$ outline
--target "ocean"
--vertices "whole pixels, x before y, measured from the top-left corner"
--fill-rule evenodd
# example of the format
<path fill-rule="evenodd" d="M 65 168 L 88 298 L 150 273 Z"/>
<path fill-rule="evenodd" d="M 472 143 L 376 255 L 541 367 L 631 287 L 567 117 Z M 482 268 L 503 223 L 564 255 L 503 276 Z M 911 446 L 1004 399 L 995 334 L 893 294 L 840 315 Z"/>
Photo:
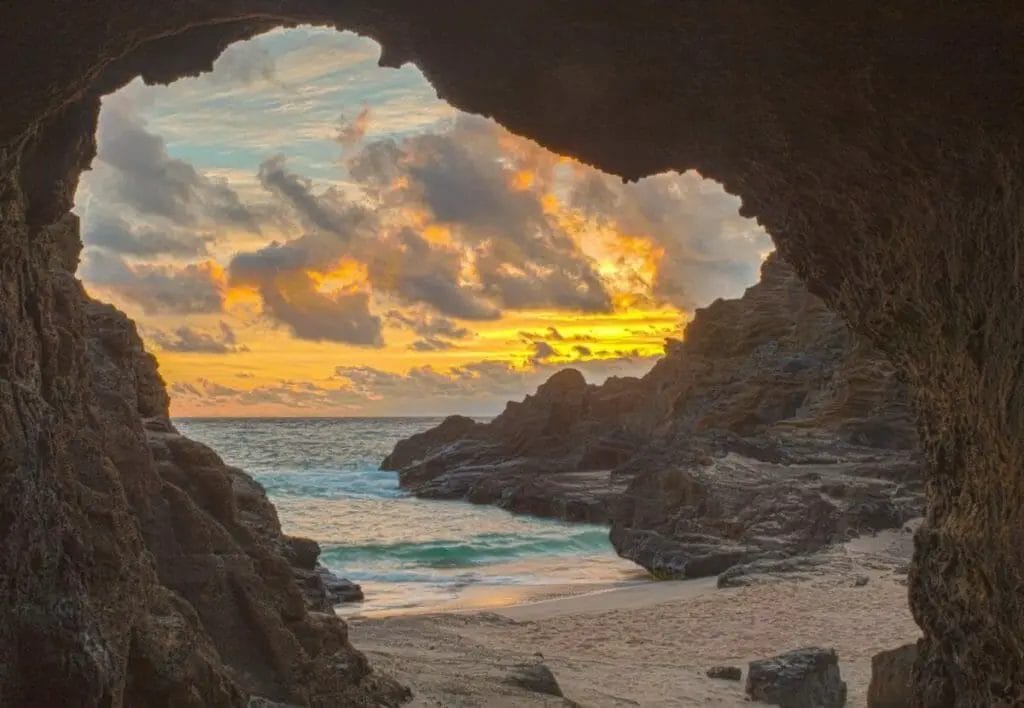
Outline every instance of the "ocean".
<path fill-rule="evenodd" d="M 378 465 L 399 440 L 437 425 L 442 418 L 192 418 L 173 420 L 181 433 L 211 446 L 228 463 L 251 473 L 264 487 L 277 508 L 284 533 L 317 539 L 323 549 L 321 562 L 339 575 L 362 585 L 367 600 L 338 608 L 342 614 L 382 615 L 418 611 L 505 605 L 571 586 L 599 587 L 636 580 L 644 576 L 635 565 L 618 557 L 610 547 L 606 527 L 562 522 L 512 514 L 498 508 L 461 502 L 418 499 L 400 490 L 396 473 L 378 470 Z"/>

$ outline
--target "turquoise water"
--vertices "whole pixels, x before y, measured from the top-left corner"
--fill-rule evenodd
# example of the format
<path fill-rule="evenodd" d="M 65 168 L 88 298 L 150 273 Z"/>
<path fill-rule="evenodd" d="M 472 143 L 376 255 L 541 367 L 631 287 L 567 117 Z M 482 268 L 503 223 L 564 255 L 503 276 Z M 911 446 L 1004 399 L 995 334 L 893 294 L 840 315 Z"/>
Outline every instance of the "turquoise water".
<path fill-rule="evenodd" d="M 436 425 L 440 418 L 246 419 L 176 419 L 175 424 L 183 434 L 211 445 L 228 463 L 246 470 L 262 483 L 277 507 L 285 533 L 315 538 L 323 548 L 321 561 L 335 572 L 363 585 L 367 602 L 344 608 L 344 612 L 376 613 L 509 603 L 521 597 L 523 589 L 585 584 L 594 585 L 633 579 L 639 575 L 635 566 L 615 556 L 604 527 L 560 522 L 514 515 L 493 507 L 457 502 L 416 499 L 399 490 L 396 473 L 378 470 L 378 465 L 398 440 Z"/>

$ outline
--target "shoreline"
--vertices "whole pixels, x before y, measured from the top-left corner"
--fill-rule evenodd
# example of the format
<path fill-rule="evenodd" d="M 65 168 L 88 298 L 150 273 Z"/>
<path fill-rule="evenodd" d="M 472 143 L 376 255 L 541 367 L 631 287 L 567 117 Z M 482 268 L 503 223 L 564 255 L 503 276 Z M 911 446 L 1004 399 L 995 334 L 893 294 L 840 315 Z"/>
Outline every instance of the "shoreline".
<path fill-rule="evenodd" d="M 834 647 L 839 654 L 841 673 L 849 688 L 848 706 L 865 706 L 872 655 L 917 639 L 919 631 L 908 609 L 905 571 L 898 566 L 909 554 L 911 534 L 896 530 L 834 546 L 830 562 L 808 574 L 735 588 L 718 588 L 716 579 L 650 581 L 488 607 L 396 614 L 385 617 L 349 616 L 351 641 L 383 672 L 392 675 L 414 691 L 413 706 L 566 706 L 560 699 L 526 691 L 507 682 L 514 665 L 542 662 L 553 672 L 566 698 L 585 706 L 732 706 L 745 704 L 744 683 L 709 679 L 704 672 L 718 664 L 736 665 L 746 672 L 748 662 L 805 646 Z"/>

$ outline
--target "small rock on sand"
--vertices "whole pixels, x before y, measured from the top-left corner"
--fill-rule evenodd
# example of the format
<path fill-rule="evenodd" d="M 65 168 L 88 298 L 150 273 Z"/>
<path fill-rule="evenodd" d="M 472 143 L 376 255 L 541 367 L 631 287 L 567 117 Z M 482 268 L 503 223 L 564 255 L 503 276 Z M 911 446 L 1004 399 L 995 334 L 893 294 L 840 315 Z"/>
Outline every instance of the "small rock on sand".
<path fill-rule="evenodd" d="M 715 666 L 707 670 L 706 675 L 711 678 L 733 681 L 740 681 L 742 677 L 742 671 L 739 667 L 731 666 Z"/>
<path fill-rule="evenodd" d="M 841 680 L 837 653 L 832 649 L 809 647 L 792 651 L 767 659 L 751 662 L 748 671 L 746 690 L 750 698 L 786 708 L 840 708 L 845 705 L 847 688 L 845 683 Z"/>

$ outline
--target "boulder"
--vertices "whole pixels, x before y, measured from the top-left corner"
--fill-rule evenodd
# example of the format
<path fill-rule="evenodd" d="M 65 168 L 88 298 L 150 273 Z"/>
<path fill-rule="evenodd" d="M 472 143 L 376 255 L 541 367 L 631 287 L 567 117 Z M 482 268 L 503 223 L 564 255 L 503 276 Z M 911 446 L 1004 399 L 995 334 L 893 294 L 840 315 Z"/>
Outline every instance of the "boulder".
<path fill-rule="evenodd" d="M 914 696 L 912 686 L 913 669 L 917 656 L 917 643 L 911 643 L 877 654 L 871 660 L 871 679 L 868 691 L 868 708 L 901 708 L 912 705 Z"/>
<path fill-rule="evenodd" d="M 748 669 L 746 692 L 752 699 L 787 708 L 840 708 L 846 704 L 846 685 L 841 679 L 837 655 L 835 650 L 809 647 L 792 651 L 767 659 L 751 662 Z"/>

